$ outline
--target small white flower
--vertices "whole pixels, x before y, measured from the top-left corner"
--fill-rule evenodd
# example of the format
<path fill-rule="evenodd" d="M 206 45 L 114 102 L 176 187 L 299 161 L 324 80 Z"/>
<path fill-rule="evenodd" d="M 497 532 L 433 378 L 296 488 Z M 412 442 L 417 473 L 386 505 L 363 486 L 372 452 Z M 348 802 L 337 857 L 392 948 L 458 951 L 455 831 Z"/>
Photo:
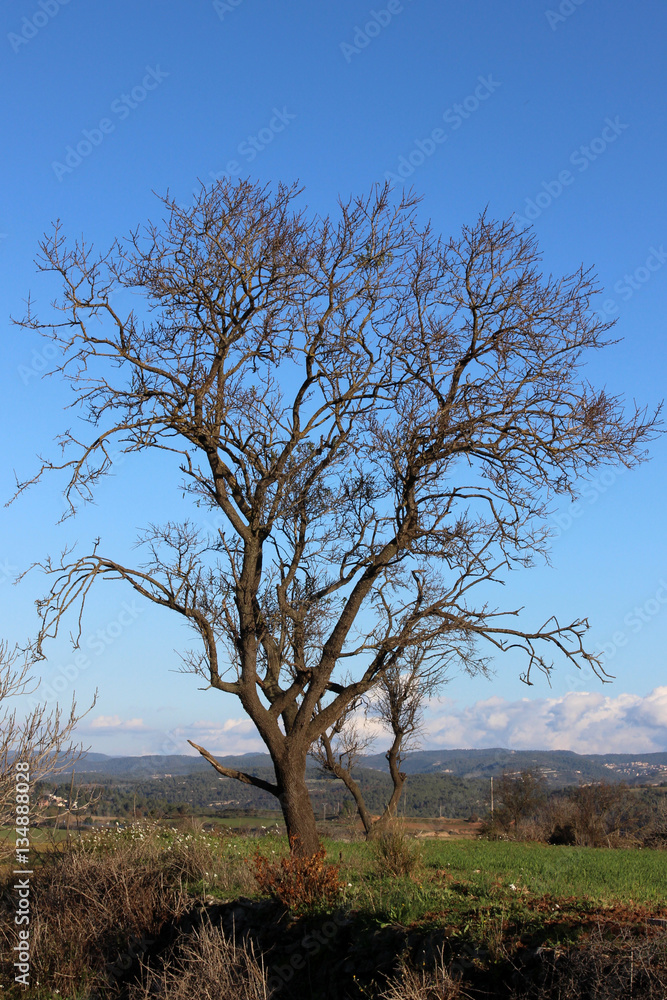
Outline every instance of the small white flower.
<path fill-rule="evenodd" d="M 517 889 L 517 886 L 513 883 L 511 883 L 508 888 L 514 891 L 518 890 Z"/>

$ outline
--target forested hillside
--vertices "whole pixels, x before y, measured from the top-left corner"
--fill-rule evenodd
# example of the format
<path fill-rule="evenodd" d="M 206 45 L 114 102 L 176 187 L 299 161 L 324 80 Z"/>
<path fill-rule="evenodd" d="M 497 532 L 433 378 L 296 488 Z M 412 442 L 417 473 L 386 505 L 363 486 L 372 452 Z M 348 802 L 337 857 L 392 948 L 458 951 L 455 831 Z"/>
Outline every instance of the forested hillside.
<path fill-rule="evenodd" d="M 195 812 L 200 814 L 249 809 L 278 810 L 277 801 L 272 795 L 237 781 L 217 775 L 210 767 L 203 773 L 157 777 L 106 777 L 88 773 L 75 776 L 76 798 L 82 803 L 94 790 L 101 797 L 87 813 L 94 815 L 164 815 Z M 485 813 L 489 806 L 490 783 L 483 779 L 468 780 L 448 775 L 411 775 L 407 781 L 399 810 L 410 816 L 443 816 L 462 819 Z M 340 781 L 320 776 L 314 768 L 307 780 L 317 815 L 321 816 L 354 809 L 352 799 Z M 380 813 L 391 793 L 391 783 L 389 775 L 363 768 L 356 775 L 370 810 Z M 42 788 L 67 799 L 69 795 L 71 778 Z M 272 777 L 269 768 L 255 768 L 252 772 L 267 779 Z"/>

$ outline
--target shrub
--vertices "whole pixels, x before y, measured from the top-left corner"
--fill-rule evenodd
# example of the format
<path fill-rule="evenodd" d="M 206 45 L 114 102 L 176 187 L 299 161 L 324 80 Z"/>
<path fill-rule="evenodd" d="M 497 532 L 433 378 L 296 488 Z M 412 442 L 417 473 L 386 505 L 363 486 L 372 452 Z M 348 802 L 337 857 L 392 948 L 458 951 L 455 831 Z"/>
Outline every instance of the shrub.
<path fill-rule="evenodd" d="M 398 877 L 411 875 L 421 862 L 421 852 L 417 843 L 409 840 L 402 829 L 396 824 L 384 831 L 370 842 L 373 859 L 374 869 L 379 876 Z"/>
<path fill-rule="evenodd" d="M 552 845 L 563 846 L 572 846 L 576 844 L 576 832 L 572 823 L 565 823 L 555 825 L 548 839 L 548 843 Z"/>
<path fill-rule="evenodd" d="M 600 928 L 593 931 L 586 947 L 572 948 L 562 951 L 557 949 L 544 955 L 540 982 L 525 982 L 516 986 L 509 995 L 508 1000 L 580 1000 L 584 997 L 597 1000 L 662 1000 L 667 994 L 667 946 L 663 935 L 654 939 L 634 936 L 626 928 L 619 937 L 608 941 Z"/>
<path fill-rule="evenodd" d="M 177 836 L 164 852 L 163 861 L 165 872 L 172 881 L 180 879 L 185 882 L 194 882 L 211 881 L 213 874 L 218 866 L 218 852 L 214 841 L 207 835 L 194 833 Z"/>
<path fill-rule="evenodd" d="M 603 781 L 593 784 L 580 786 L 571 793 L 570 797 L 574 810 L 574 824 L 579 845 L 592 847 L 617 845 L 620 839 L 620 829 L 622 817 L 622 802 L 626 789 L 624 785 L 612 785 Z"/>
<path fill-rule="evenodd" d="M 322 907 L 334 906 L 344 886 L 339 877 L 339 865 L 325 862 L 325 850 L 323 846 L 314 855 L 307 857 L 292 856 L 272 862 L 257 850 L 251 861 L 253 873 L 262 892 L 275 897 L 294 913 L 303 913 Z"/>

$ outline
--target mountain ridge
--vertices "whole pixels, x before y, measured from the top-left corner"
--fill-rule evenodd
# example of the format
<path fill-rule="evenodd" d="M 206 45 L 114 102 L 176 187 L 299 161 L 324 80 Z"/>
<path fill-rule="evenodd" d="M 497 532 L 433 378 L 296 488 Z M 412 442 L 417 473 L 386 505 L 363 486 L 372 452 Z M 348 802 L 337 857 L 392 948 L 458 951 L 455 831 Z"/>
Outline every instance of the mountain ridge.
<path fill-rule="evenodd" d="M 481 749 L 423 750 L 406 755 L 401 768 L 407 774 L 445 774 L 463 778 L 484 778 L 499 777 L 504 771 L 516 772 L 527 769 L 541 769 L 550 786 L 567 785 L 604 780 L 634 783 L 667 781 L 667 752 L 624 754 L 580 754 L 565 750 L 513 750 L 506 748 L 485 748 Z M 205 772 L 212 766 L 202 758 L 191 755 L 175 755 L 113 756 L 92 752 L 86 754 L 74 764 L 74 771 L 111 776 L 136 777 L 195 774 Z M 251 752 L 243 755 L 222 755 L 217 758 L 224 766 L 251 770 L 272 768 L 269 754 Z M 375 754 L 361 758 L 358 767 L 387 772 L 388 765 L 384 754 Z M 63 773 L 71 773 L 71 766 Z"/>

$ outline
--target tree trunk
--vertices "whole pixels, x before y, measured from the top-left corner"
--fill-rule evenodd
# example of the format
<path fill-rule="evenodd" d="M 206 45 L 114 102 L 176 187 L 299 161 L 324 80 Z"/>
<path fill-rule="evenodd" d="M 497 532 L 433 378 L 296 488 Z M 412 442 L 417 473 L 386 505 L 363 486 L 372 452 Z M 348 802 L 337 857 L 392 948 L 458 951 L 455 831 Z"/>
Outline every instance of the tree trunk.
<path fill-rule="evenodd" d="M 393 791 L 389 802 L 386 809 L 387 816 L 393 816 L 397 814 L 398 803 L 407 777 L 405 773 L 400 771 L 398 760 L 398 754 L 400 746 L 400 740 L 396 739 L 394 743 L 386 755 L 393 784 Z"/>
<path fill-rule="evenodd" d="M 366 808 L 360 788 L 355 781 L 351 777 L 348 772 L 349 781 L 344 776 L 343 779 L 354 799 L 357 807 L 358 814 L 362 822 L 366 836 L 370 838 L 374 823 L 371 815 Z"/>
<path fill-rule="evenodd" d="M 367 809 L 361 789 L 353 777 L 350 767 L 345 768 L 333 752 L 330 740 L 325 732 L 321 737 L 321 741 L 326 761 L 325 768 L 343 782 L 354 799 L 358 814 L 362 822 L 367 840 L 380 836 L 387 828 L 390 821 L 396 814 L 398 802 L 407 776 L 400 770 L 398 764 L 398 755 L 403 735 L 398 733 L 387 755 L 390 772 L 394 787 L 390 799 L 381 815 L 375 821 Z"/>
<path fill-rule="evenodd" d="M 371 829 L 367 831 L 367 839 L 381 836 L 387 829 L 391 820 L 395 818 L 397 814 L 398 803 L 407 777 L 405 773 L 401 772 L 398 763 L 398 754 L 401 742 L 401 738 L 397 736 L 386 755 L 393 784 L 392 794 L 381 816 L 373 822 Z"/>
<path fill-rule="evenodd" d="M 319 850 L 320 844 L 314 811 L 305 779 L 306 758 L 304 753 L 303 760 L 274 761 L 274 765 L 279 792 L 278 798 L 280 803 L 286 827 L 291 852 L 293 856 L 306 857 L 311 856 Z"/>
<path fill-rule="evenodd" d="M 335 761 L 333 755 L 330 751 L 328 755 L 330 771 L 343 782 L 354 799 L 357 809 L 358 814 L 362 822 L 366 836 L 369 837 L 373 826 L 373 821 L 371 815 L 366 807 L 360 787 L 353 778 L 351 772 Z"/>

